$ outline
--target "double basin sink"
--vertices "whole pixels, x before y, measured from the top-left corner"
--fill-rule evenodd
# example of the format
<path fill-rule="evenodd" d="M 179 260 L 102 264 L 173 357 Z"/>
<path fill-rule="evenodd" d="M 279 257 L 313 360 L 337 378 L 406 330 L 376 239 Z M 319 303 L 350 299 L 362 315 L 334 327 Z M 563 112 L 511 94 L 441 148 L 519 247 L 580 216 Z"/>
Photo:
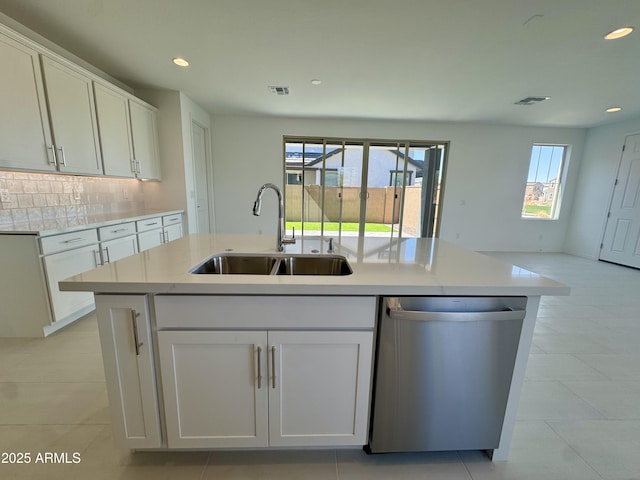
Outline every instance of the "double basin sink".
<path fill-rule="evenodd" d="M 353 272 L 345 257 L 338 255 L 307 255 L 303 254 L 291 255 L 227 254 L 215 254 L 208 258 L 190 271 L 194 274 L 234 274 L 257 275 L 323 275 L 340 276 L 349 275 Z"/>

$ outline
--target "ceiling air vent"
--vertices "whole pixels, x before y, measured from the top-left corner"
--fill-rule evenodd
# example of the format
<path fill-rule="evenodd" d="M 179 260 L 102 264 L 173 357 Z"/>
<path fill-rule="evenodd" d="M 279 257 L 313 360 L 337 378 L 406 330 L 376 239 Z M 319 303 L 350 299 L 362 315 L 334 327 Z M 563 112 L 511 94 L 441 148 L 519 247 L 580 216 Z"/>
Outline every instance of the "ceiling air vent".
<path fill-rule="evenodd" d="M 528 106 L 533 105 L 538 103 L 549 99 L 551 97 L 545 96 L 531 96 L 522 99 L 514 103 L 514 104 L 519 105 L 523 105 Z"/>
<path fill-rule="evenodd" d="M 277 95 L 289 95 L 290 91 L 289 92 L 289 87 L 283 86 L 268 86 L 269 90 L 272 94 Z"/>

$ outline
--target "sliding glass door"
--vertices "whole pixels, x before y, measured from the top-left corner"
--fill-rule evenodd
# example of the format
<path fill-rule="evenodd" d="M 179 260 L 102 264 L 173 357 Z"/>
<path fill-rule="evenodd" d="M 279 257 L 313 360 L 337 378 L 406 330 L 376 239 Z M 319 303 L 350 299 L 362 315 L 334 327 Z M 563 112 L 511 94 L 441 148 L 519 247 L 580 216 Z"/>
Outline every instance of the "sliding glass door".
<path fill-rule="evenodd" d="M 349 236 L 404 237 L 437 236 L 440 191 L 442 187 L 446 143 L 427 143 L 342 139 L 302 138 L 284 137 L 284 152 L 286 220 L 288 235 L 294 227 L 298 236 Z"/>

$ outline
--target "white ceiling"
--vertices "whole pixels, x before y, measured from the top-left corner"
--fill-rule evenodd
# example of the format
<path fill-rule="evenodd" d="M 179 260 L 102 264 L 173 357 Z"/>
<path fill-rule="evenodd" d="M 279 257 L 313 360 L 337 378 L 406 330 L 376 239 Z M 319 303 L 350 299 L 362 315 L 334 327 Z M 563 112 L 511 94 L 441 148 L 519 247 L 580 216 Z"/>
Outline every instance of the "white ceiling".
<path fill-rule="evenodd" d="M 213 114 L 252 114 L 315 117 L 487 122 L 505 124 L 588 127 L 640 116 L 640 29 L 618 41 L 605 41 L 602 36 L 617 27 L 628 25 L 640 26 L 640 0 L 0 0 L 0 11 L 57 44 L 131 86 L 181 90 Z M 514 106 L 521 98 L 539 95 L 552 98 L 535 106 Z M 283 98 L 269 93 L 267 85 L 290 86 L 291 95 Z M 183 70 L 170 62 L 177 55 L 189 59 L 191 66 Z M 603 112 L 609 106 L 621 106 L 625 109 L 616 115 Z M 310 85 L 311 79 L 322 79 L 321 86 Z"/>

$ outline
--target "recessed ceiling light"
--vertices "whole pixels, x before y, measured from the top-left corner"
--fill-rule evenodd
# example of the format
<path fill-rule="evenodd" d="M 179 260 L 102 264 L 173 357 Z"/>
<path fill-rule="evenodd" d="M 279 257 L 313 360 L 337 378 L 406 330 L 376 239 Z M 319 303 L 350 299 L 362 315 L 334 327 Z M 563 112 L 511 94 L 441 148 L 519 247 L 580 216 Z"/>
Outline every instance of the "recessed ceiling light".
<path fill-rule="evenodd" d="M 309 82 L 313 85 L 320 85 L 322 82 L 322 80 L 318 79 L 313 79 Z"/>
<path fill-rule="evenodd" d="M 603 37 L 608 40 L 614 39 L 618 39 L 626 36 L 633 32 L 634 28 L 635 27 L 628 26 L 626 27 L 619 28 L 617 29 L 612 31 Z"/>
<path fill-rule="evenodd" d="M 622 107 L 609 107 L 611 108 L 607 108 L 606 111 L 608 113 L 613 113 L 618 112 L 622 110 Z"/>
<path fill-rule="evenodd" d="M 183 58 L 177 57 L 172 59 L 173 63 L 177 65 L 182 67 L 186 67 L 189 66 L 189 62 Z"/>

